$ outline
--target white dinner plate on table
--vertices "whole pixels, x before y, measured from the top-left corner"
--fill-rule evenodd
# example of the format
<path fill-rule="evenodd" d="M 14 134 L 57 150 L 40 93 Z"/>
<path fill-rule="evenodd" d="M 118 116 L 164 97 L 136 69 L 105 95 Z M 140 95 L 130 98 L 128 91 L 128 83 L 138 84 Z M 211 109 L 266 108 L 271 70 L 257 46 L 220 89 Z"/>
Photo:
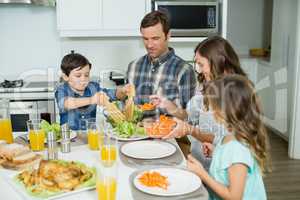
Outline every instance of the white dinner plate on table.
<path fill-rule="evenodd" d="M 200 188 L 201 184 L 201 181 L 199 177 L 193 173 L 184 169 L 176 168 L 155 168 L 148 170 L 144 170 L 140 172 L 134 177 L 133 182 L 134 186 L 139 190 L 146 193 L 154 195 L 163 196 L 172 196 L 183 195 L 191 193 L 195 191 Z M 153 172 L 154 171 L 159 173 L 164 176 L 166 176 L 168 181 L 168 185 L 167 189 L 163 189 L 159 187 L 151 187 L 145 186 L 140 183 L 139 178 L 146 172 L 150 172 L 148 171 Z"/>
<path fill-rule="evenodd" d="M 129 157 L 140 159 L 154 159 L 163 158 L 171 155 L 175 153 L 176 149 L 175 145 L 172 144 L 168 142 L 157 140 L 141 140 L 143 141 L 138 141 L 127 143 L 121 146 L 121 152 L 125 155 Z"/>

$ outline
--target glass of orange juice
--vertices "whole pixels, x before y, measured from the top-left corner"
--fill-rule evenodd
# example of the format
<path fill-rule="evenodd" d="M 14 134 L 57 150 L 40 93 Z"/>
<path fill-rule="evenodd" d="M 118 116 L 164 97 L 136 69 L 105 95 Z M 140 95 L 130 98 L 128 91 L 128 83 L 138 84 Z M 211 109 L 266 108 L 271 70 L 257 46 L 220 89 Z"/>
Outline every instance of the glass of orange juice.
<path fill-rule="evenodd" d="M 12 125 L 11 124 L 9 106 L 9 99 L 0 99 L 0 140 L 4 140 L 8 143 L 13 143 Z"/>
<path fill-rule="evenodd" d="M 103 144 L 100 149 L 100 160 L 103 166 L 106 167 L 112 167 L 116 162 L 118 155 L 118 147 L 117 140 L 109 136 L 111 135 L 107 134 L 106 134 L 104 138 Z M 112 130 L 107 130 L 110 131 Z"/>
<path fill-rule="evenodd" d="M 34 119 L 32 120 L 28 120 L 27 123 L 28 132 L 30 144 L 31 149 L 34 151 L 40 151 L 44 150 L 45 135 L 45 131 L 41 129 L 40 125 L 42 120 L 40 119 Z"/>
<path fill-rule="evenodd" d="M 86 121 L 87 123 L 87 129 L 88 145 L 91 150 L 99 150 L 99 149 L 103 143 L 104 138 L 104 134 L 103 131 L 100 126 L 96 123 L 96 119 L 95 118 L 91 118 Z"/>
<path fill-rule="evenodd" d="M 107 168 L 103 168 L 101 167 L 97 169 L 97 177 L 96 188 L 98 196 L 98 200 L 116 200 L 117 198 L 117 167 L 115 166 L 116 167 Z"/>

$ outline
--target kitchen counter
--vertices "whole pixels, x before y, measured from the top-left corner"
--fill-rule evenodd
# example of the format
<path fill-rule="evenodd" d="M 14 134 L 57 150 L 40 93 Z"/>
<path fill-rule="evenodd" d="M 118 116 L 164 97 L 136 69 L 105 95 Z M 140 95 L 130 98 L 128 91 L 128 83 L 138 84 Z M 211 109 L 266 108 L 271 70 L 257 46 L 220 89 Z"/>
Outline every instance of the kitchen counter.
<path fill-rule="evenodd" d="M 54 99 L 54 93 L 57 83 L 57 82 L 38 81 L 40 82 L 24 82 L 23 86 L 22 87 L 10 88 L 6 88 L 0 87 L 0 98 L 8 98 L 14 100 L 18 100 L 39 99 Z"/>
<path fill-rule="evenodd" d="M 8 98 L 14 100 L 21 100 L 44 99 L 54 99 L 54 91 L 50 92 L 29 92 L 23 93 L 25 92 L 19 93 L 20 92 L 8 93 L 0 93 L 0 98 Z"/>

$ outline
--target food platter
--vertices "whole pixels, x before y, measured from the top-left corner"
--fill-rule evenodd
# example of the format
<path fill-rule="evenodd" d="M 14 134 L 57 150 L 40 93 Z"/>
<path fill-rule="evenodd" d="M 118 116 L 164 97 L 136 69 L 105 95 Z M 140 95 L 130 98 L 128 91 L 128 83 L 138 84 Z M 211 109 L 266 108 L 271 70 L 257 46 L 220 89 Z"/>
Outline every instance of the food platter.
<path fill-rule="evenodd" d="M 5 175 L 8 178 L 5 178 L 9 184 L 13 187 L 13 189 L 23 196 L 26 199 L 44 199 L 46 200 L 59 198 L 80 192 L 88 190 L 95 188 L 96 180 L 96 172 L 95 168 L 86 166 L 85 164 L 79 162 L 61 161 L 43 161 L 46 163 L 53 162 L 48 166 L 44 169 L 49 169 L 54 162 L 64 162 L 60 164 L 66 166 L 66 170 L 69 170 L 71 175 L 71 170 L 75 170 L 77 167 L 81 167 L 76 170 L 82 170 L 88 172 L 89 176 L 86 180 L 82 178 L 81 182 L 70 181 L 75 184 L 70 186 L 69 181 L 63 181 L 63 177 L 61 177 L 62 182 L 60 184 L 56 184 L 52 186 L 50 184 L 46 186 L 45 184 L 49 182 L 49 178 L 41 173 L 37 173 L 33 170 L 28 170 L 16 173 Z M 74 180 L 79 180 L 81 177 L 74 176 Z M 59 176 L 59 172 L 55 172 L 55 175 Z M 67 169 L 67 167 L 73 167 L 74 168 Z M 48 170 L 43 171 L 48 173 Z M 35 170 L 41 170 L 41 168 Z M 61 171 L 61 174 L 65 173 Z M 60 188 L 61 184 L 63 184 Z"/>

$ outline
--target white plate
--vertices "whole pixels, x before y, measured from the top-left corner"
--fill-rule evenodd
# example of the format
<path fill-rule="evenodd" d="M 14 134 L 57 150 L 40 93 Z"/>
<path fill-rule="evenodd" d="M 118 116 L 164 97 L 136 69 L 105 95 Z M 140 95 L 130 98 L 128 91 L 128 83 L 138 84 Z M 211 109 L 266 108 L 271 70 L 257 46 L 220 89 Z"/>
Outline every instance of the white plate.
<path fill-rule="evenodd" d="M 113 133 L 108 135 L 112 136 L 111 137 L 117 140 L 122 141 L 134 141 L 143 140 L 149 138 L 148 136 L 144 136 L 134 135 L 128 138 L 121 137 L 116 134 L 117 133 Z"/>
<path fill-rule="evenodd" d="M 145 141 L 137 141 L 129 143 L 124 144 L 121 148 L 121 152 L 125 155 L 129 157 L 141 159 L 154 159 L 166 157 L 171 155 L 175 153 L 176 151 L 176 147 L 172 144 L 171 143 L 157 140 L 149 140 Z"/>
<path fill-rule="evenodd" d="M 174 196 L 187 194 L 196 191 L 201 185 L 201 181 L 199 177 L 193 173 L 189 171 L 183 169 L 175 168 L 155 168 L 157 169 L 146 170 L 142 171 L 135 176 L 133 180 L 133 182 L 136 188 L 141 191 L 149 194 L 161 196 Z M 147 171 L 154 171 L 158 172 L 162 175 L 168 177 L 168 180 L 169 184 L 167 190 L 157 187 L 149 187 L 145 186 L 140 183 L 139 178 L 142 174 L 146 172 Z"/>
<path fill-rule="evenodd" d="M 132 135 L 132 136 L 128 138 L 120 137 L 117 133 L 116 135 L 115 131 L 108 131 L 108 135 L 117 140 L 122 141 L 136 141 L 146 139 L 150 137 L 146 135 L 145 136 L 137 135 Z M 111 129 L 113 129 L 111 125 L 109 123 L 109 129 L 113 130 Z"/>

